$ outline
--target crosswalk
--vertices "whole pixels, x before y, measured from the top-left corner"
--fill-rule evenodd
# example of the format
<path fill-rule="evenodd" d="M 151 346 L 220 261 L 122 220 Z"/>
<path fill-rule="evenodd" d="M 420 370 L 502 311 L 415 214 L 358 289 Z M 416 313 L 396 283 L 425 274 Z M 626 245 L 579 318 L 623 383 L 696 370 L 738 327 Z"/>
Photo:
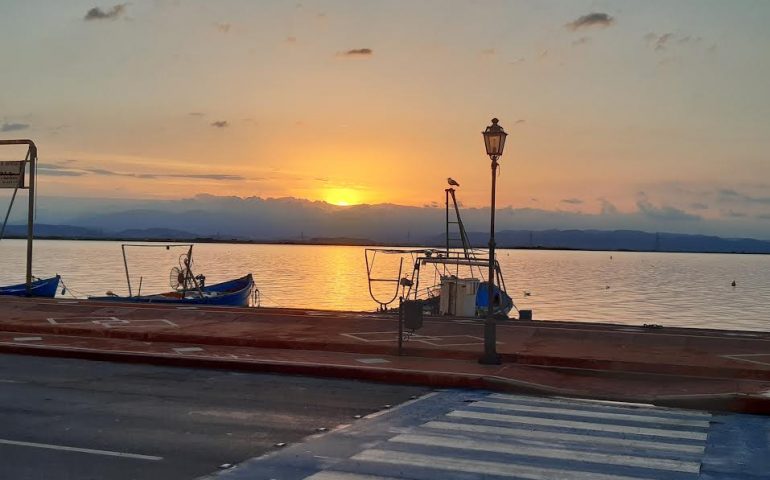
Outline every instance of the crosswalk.
<path fill-rule="evenodd" d="M 711 420 L 711 414 L 610 402 L 489 394 L 415 427 L 396 432 L 388 439 L 371 445 L 325 470 L 307 476 L 304 480 L 391 480 L 402 479 L 421 480 L 518 479 L 541 480 L 650 480 L 654 479 L 681 480 L 698 478 Z"/>

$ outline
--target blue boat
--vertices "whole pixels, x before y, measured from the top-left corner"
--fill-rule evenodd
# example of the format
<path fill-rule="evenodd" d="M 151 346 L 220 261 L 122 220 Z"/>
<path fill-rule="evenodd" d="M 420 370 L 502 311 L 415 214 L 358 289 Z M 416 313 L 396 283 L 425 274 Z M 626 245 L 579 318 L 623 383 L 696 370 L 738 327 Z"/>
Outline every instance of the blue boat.
<path fill-rule="evenodd" d="M 254 288 L 254 282 L 251 274 L 244 275 L 244 277 L 208 286 L 203 286 L 186 290 L 177 290 L 164 293 L 149 295 L 126 296 L 110 295 L 98 297 L 89 297 L 89 300 L 136 303 L 173 304 L 199 305 L 234 306 L 248 307 Z"/>
<path fill-rule="evenodd" d="M 206 278 L 202 275 L 193 274 L 193 244 L 122 244 L 122 248 L 128 291 L 128 296 L 120 296 L 108 291 L 106 296 L 88 296 L 89 300 L 118 302 L 168 304 L 235 306 L 248 307 L 255 287 L 252 275 L 248 274 L 240 278 L 208 286 L 205 285 Z M 133 288 L 129 272 L 126 251 L 126 247 L 147 248 L 162 248 L 166 250 L 173 248 L 183 248 L 187 250 L 178 257 L 178 266 L 171 268 L 169 276 L 169 284 L 173 291 L 157 294 L 141 295 L 143 277 L 140 277 L 137 294 L 133 295 Z"/>
<path fill-rule="evenodd" d="M 61 277 L 57 274 L 55 277 L 44 279 L 39 279 L 31 281 L 31 288 L 28 296 L 26 283 L 8 286 L 0 286 L 0 296 L 23 296 L 50 298 L 55 297 Z"/>

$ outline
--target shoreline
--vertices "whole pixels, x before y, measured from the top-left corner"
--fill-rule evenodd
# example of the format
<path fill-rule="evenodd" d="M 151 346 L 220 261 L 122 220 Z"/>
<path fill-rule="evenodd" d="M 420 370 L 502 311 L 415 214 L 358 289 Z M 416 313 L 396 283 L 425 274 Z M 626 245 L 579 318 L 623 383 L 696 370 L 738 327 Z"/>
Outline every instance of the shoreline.
<path fill-rule="evenodd" d="M 101 242 L 131 242 L 154 243 L 177 243 L 255 245 L 287 245 L 310 246 L 345 246 L 368 247 L 382 247 L 395 248 L 399 247 L 418 248 L 430 248 L 443 249 L 446 245 L 434 244 L 375 242 L 369 239 L 337 238 L 323 238 L 304 240 L 262 240 L 224 239 L 206 237 L 184 238 L 136 238 L 114 237 L 76 237 L 54 236 L 35 236 L 35 240 Z M 500 244 L 495 248 L 510 250 L 572 251 L 579 252 L 660 253 L 718 254 L 739 255 L 770 255 L 770 252 L 723 251 L 709 250 L 638 249 L 592 249 L 569 247 L 546 246 L 510 245 Z M 26 240 L 26 236 L 8 235 L 4 239 L 15 240 Z M 487 245 L 479 245 L 472 248 L 484 249 Z"/>

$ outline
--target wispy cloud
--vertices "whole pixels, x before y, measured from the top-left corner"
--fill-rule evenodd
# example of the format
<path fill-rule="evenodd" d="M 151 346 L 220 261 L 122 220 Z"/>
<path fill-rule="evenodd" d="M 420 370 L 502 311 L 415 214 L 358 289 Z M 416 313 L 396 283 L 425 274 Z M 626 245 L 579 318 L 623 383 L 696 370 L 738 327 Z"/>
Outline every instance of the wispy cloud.
<path fill-rule="evenodd" d="M 118 4 L 114 6 L 107 10 L 103 10 L 102 8 L 98 7 L 94 7 L 87 11 L 83 19 L 87 21 L 98 20 L 113 20 L 119 17 L 125 12 L 127 4 L 123 4 Z"/>
<path fill-rule="evenodd" d="M 41 163 L 38 167 L 40 175 L 55 176 L 71 176 L 69 177 L 90 175 L 134 178 L 141 179 L 166 179 L 171 178 L 201 180 L 234 181 L 243 181 L 248 179 L 240 175 L 220 174 L 211 174 L 207 173 L 197 174 L 155 173 L 124 172 L 100 168 L 72 166 L 73 160 L 57 163 Z"/>
<path fill-rule="evenodd" d="M 615 205 L 605 198 L 599 198 L 601 209 L 600 211 L 602 215 L 617 215 L 620 213 L 618 209 Z"/>
<path fill-rule="evenodd" d="M 368 57 L 373 55 L 373 50 L 369 48 L 360 48 L 356 49 L 351 49 L 344 52 L 341 52 L 337 55 L 347 57 Z"/>
<path fill-rule="evenodd" d="M 217 30 L 222 33 L 228 33 L 230 30 L 232 26 L 230 23 L 224 22 L 220 22 L 222 23 L 215 23 L 214 25 Z"/>
<path fill-rule="evenodd" d="M 580 17 L 564 25 L 566 28 L 573 31 L 595 27 L 600 28 L 605 28 L 615 24 L 615 18 L 606 13 L 594 12 Z"/>
<path fill-rule="evenodd" d="M 665 205 L 658 207 L 645 200 L 639 200 L 637 203 L 637 207 L 640 213 L 651 219 L 663 221 L 695 221 L 702 220 L 702 216 L 691 214 L 675 207 Z"/>
<path fill-rule="evenodd" d="M 568 198 L 566 199 L 562 199 L 561 202 L 562 203 L 574 205 L 579 205 L 583 203 L 583 200 L 576 198 Z"/>
<path fill-rule="evenodd" d="M 586 45 L 590 43 L 591 41 L 591 37 L 585 36 L 583 36 L 571 42 L 572 46 L 577 46 Z"/>
<path fill-rule="evenodd" d="M 29 124 L 19 123 L 3 123 L 0 127 L 0 132 L 8 132 L 24 130 L 29 128 L 30 126 Z"/>
<path fill-rule="evenodd" d="M 657 52 L 661 52 L 666 50 L 671 41 L 675 38 L 674 34 L 670 32 L 661 34 L 652 33 L 652 32 L 645 35 L 644 38 L 647 42 L 649 46 Z"/>
<path fill-rule="evenodd" d="M 210 124 L 212 127 L 219 128 L 225 128 L 229 126 L 229 125 L 228 121 L 224 120 L 219 120 L 221 121 L 215 121 Z"/>

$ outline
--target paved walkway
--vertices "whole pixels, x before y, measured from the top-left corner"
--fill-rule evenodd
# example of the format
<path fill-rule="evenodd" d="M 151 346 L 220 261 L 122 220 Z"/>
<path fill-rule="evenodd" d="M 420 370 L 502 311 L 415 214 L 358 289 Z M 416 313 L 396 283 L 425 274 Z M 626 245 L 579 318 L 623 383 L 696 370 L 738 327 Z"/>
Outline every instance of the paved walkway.
<path fill-rule="evenodd" d="M 328 311 L 136 305 L 79 301 L 0 298 L 0 351 L 65 356 L 330 376 L 420 384 L 437 387 L 467 387 L 591 397 L 692 407 L 770 413 L 770 333 L 641 327 L 561 322 L 536 322 L 502 321 L 498 326 L 498 350 L 504 358 L 501 366 L 482 366 L 476 362 L 483 348 L 483 324 L 477 319 L 426 318 L 424 327 L 408 337 L 402 357 L 397 355 L 397 320 L 394 315 Z"/>
<path fill-rule="evenodd" d="M 770 469 L 770 447 L 765 440 L 770 433 L 770 418 L 758 416 L 660 408 L 646 405 L 460 391 L 445 391 L 428 395 L 393 412 L 373 416 L 327 435 L 315 437 L 281 451 L 245 462 L 231 470 L 206 478 L 226 480 L 272 479 L 277 480 L 426 480 L 430 479 L 463 480 L 473 479 L 500 480 L 509 478 L 583 480 L 638 480 L 755 479 L 766 478 Z"/>

